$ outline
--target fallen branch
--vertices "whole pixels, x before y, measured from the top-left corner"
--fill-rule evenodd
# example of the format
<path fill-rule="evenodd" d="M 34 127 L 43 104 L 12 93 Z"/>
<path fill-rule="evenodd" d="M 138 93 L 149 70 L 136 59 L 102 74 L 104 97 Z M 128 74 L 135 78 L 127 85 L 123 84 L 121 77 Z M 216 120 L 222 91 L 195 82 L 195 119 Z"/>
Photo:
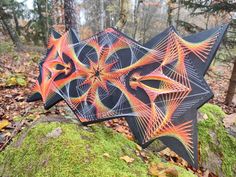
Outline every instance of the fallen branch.
<path fill-rule="evenodd" d="M 22 133 L 18 139 L 13 145 L 15 147 L 20 147 L 23 141 L 27 135 L 28 133 L 32 128 L 40 123 L 49 122 L 58 122 L 63 123 L 61 122 L 66 123 L 72 123 L 76 124 L 75 123 L 72 119 L 67 119 L 61 116 L 54 116 L 52 117 L 43 117 L 36 120 L 32 122 L 33 123 L 29 126 L 28 126 L 27 130 Z"/>
<path fill-rule="evenodd" d="M 16 126 L 11 135 L 5 143 L 1 146 L 0 151 L 0 152 L 5 149 L 5 148 L 10 142 L 17 134 L 22 128 L 25 123 L 26 125 L 26 120 L 25 119 L 23 120 Z"/>

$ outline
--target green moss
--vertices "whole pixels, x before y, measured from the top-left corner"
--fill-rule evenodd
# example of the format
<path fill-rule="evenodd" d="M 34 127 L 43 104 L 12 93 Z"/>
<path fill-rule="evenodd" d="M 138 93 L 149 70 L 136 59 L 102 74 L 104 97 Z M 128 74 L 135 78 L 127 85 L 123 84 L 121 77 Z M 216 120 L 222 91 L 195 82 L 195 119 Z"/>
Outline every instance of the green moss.
<path fill-rule="evenodd" d="M 198 125 L 201 156 L 202 161 L 208 161 L 212 157 L 208 157 L 209 151 L 213 152 L 213 153 L 217 154 L 217 156 L 221 158 L 222 162 L 222 167 L 221 167 L 224 174 L 228 177 L 233 176 L 231 177 L 235 176 L 235 172 L 234 170 L 236 163 L 236 139 L 227 133 L 222 122 L 222 119 L 225 115 L 221 108 L 215 105 L 207 104 L 205 104 L 200 110 L 201 113 L 206 114 L 208 118 L 205 120 L 199 122 Z"/>
<path fill-rule="evenodd" d="M 86 129 L 85 128 L 74 124 L 54 123 L 42 123 L 30 130 L 19 149 L 10 145 L 0 155 L 0 176 L 51 176 L 63 177 L 72 176 L 99 176 L 103 177 L 108 176 L 148 176 L 148 168 L 149 164 L 145 163 L 135 152 L 136 146 L 134 142 L 130 141 L 121 135 L 112 131 L 112 130 L 100 125 L 92 126 Z M 46 135 L 57 127 L 62 128 L 62 134 L 56 138 L 48 138 Z M 182 177 L 193 176 L 193 174 L 180 167 L 174 166 Z M 134 159 L 132 163 L 128 164 L 119 158 L 126 155 Z M 160 159 L 156 156 L 150 154 L 150 162 L 160 162 Z M 108 157 L 103 154 L 108 153 Z M 166 165 L 170 165 L 168 162 Z"/>
<path fill-rule="evenodd" d="M 25 76 L 21 74 L 12 74 L 8 76 L 6 80 L 6 86 L 25 86 L 27 85 L 27 81 Z"/>
<path fill-rule="evenodd" d="M 30 114 L 26 116 L 17 115 L 13 117 L 13 121 L 16 122 L 22 121 L 24 119 L 30 120 L 34 120 L 36 117 L 36 115 L 34 114 Z"/>

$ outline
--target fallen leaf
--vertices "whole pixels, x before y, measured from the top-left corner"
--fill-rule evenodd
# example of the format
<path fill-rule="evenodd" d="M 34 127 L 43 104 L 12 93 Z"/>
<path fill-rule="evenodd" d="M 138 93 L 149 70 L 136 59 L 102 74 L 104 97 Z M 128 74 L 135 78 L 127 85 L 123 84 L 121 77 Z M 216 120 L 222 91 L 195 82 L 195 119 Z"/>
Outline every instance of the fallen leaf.
<path fill-rule="evenodd" d="M 5 120 L 0 121 L 0 130 L 1 130 L 5 127 L 9 125 L 11 123 L 9 121 L 4 119 Z"/>
<path fill-rule="evenodd" d="M 153 176 L 158 176 L 160 172 L 160 169 L 159 169 L 157 164 L 152 163 L 149 167 L 149 174 Z"/>
<path fill-rule="evenodd" d="M 0 108 L 0 117 L 3 117 L 5 113 L 4 109 Z"/>
<path fill-rule="evenodd" d="M 132 140 L 130 141 L 134 141 L 134 137 L 130 135 L 126 135 L 127 139 Z"/>
<path fill-rule="evenodd" d="M 125 131 L 124 127 L 122 126 L 119 126 L 115 127 L 116 131 L 120 132 L 120 133 Z"/>
<path fill-rule="evenodd" d="M 177 168 L 172 167 L 171 168 L 167 168 L 165 171 L 165 174 L 168 176 L 174 177 L 178 177 L 179 175 L 177 170 L 175 169 Z"/>
<path fill-rule="evenodd" d="M 186 160 L 182 160 L 181 163 L 182 166 L 187 167 L 188 166 L 188 162 Z M 199 147 L 199 149 L 200 149 L 200 148 Z"/>
<path fill-rule="evenodd" d="M 203 117 L 204 120 L 208 119 L 208 115 L 206 114 L 204 114 Z"/>
<path fill-rule="evenodd" d="M 109 158 L 110 158 L 110 155 L 108 153 L 104 153 L 103 156 Z"/>
<path fill-rule="evenodd" d="M 128 163 L 132 163 L 134 160 L 134 159 L 128 156 L 124 156 L 119 158 L 121 159 Z"/>
<path fill-rule="evenodd" d="M 207 170 L 203 173 L 203 177 L 208 177 L 210 173 L 209 170 Z"/>
<path fill-rule="evenodd" d="M 236 113 L 233 114 L 232 114 L 225 116 L 225 118 L 223 120 L 224 125 L 227 129 L 228 128 L 236 124 Z"/>
<path fill-rule="evenodd" d="M 170 149 L 168 148 L 166 148 L 158 153 L 161 155 L 166 155 L 170 157 L 177 157 L 177 154 Z"/>
<path fill-rule="evenodd" d="M 178 175 L 179 175 L 177 170 L 173 167 L 169 167 L 164 165 L 164 164 L 160 162 L 161 163 L 152 163 L 149 167 L 149 174 L 153 176 L 164 177 L 170 176 L 173 177 L 178 177 Z"/>
<path fill-rule="evenodd" d="M 10 137 L 11 135 L 11 133 L 10 132 L 6 132 L 5 134 L 4 132 L 4 136 Z"/>
<path fill-rule="evenodd" d="M 27 84 L 26 80 L 22 77 L 18 77 L 16 80 L 17 84 L 21 86 L 26 86 Z"/>
<path fill-rule="evenodd" d="M 142 147 L 141 146 L 137 144 L 136 146 L 137 150 L 141 151 L 142 149 Z"/>
<path fill-rule="evenodd" d="M 140 155 L 143 157 L 147 157 L 145 152 L 142 151 L 141 153 L 140 151 Z"/>

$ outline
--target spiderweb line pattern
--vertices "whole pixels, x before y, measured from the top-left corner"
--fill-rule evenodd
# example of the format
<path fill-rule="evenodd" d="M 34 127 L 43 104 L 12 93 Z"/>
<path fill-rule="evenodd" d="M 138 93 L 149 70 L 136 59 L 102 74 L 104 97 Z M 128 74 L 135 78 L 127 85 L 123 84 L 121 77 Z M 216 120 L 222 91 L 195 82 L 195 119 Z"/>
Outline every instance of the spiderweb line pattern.
<path fill-rule="evenodd" d="M 202 63 L 207 62 L 212 51 L 216 50 L 214 47 L 222 33 L 222 27 L 216 30 L 204 40 L 196 42 L 190 42 L 180 37 L 173 28 L 169 28 L 158 42 L 154 43 L 152 48 L 146 47 L 127 37 L 127 36 L 115 29 L 109 28 L 83 41 L 78 40 L 75 33 L 71 30 L 61 36 L 54 31 L 48 42 L 48 50 L 46 56 L 39 65 L 40 75 L 33 89 L 35 98 L 31 98 L 36 101 L 40 94 L 45 105 L 49 107 L 63 99 L 74 112 L 80 121 L 84 124 L 107 120 L 113 118 L 125 117 L 138 143 L 144 146 L 157 138 L 164 139 L 171 137 L 179 141 L 182 145 L 187 155 L 186 159 L 193 165 L 196 160 L 196 146 L 194 143 L 194 121 L 189 117 L 185 115 L 195 105 L 200 104 L 204 98 L 211 93 L 201 74 L 199 74 L 191 60 L 192 54 Z"/>

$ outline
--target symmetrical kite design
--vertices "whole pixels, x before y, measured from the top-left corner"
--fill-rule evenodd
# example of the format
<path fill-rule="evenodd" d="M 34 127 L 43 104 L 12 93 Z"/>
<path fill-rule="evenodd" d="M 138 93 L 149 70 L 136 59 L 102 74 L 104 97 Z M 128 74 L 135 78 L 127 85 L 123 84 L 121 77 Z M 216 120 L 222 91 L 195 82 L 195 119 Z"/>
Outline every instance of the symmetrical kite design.
<path fill-rule="evenodd" d="M 172 26 L 143 45 L 131 39 L 119 31 L 113 28 L 109 28 L 83 41 L 79 41 L 72 29 L 62 36 L 53 30 L 48 45 L 48 50 L 46 56 L 39 65 L 40 74 L 34 88 L 34 94 L 27 100 L 32 101 L 42 99 L 47 110 L 61 100 L 65 101 L 79 119 L 84 125 L 96 122 L 117 118 L 125 117 L 134 136 L 137 141 L 142 147 L 146 147 L 154 140 L 158 138 L 165 144 L 185 159 L 196 168 L 197 164 L 197 146 L 196 113 L 198 108 L 212 97 L 213 95 L 203 77 L 213 58 L 227 28 L 227 25 L 217 28 L 199 33 L 182 39 L 176 32 Z"/>

